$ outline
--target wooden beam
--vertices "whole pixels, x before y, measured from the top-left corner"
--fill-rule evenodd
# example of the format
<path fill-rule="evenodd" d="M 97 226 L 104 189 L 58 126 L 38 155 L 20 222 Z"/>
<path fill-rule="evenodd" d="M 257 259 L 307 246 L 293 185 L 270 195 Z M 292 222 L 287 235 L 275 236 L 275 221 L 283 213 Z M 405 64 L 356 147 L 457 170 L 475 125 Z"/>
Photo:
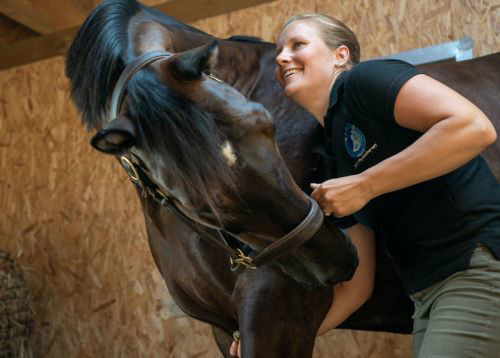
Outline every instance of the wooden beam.
<path fill-rule="evenodd" d="M 69 0 L 0 0 L 0 13 L 12 19 L 36 32 L 43 34 L 49 34 L 69 28 L 74 27 L 83 22 L 87 13 L 77 2 Z"/>
<path fill-rule="evenodd" d="M 45 59 L 61 55 L 64 55 L 78 28 L 74 28 L 49 35 L 41 36 L 16 42 L 11 44 L 0 44 L 0 70 L 26 64 Z"/>
<path fill-rule="evenodd" d="M 10 44 L 0 44 L 0 70 L 33 62 L 61 55 L 64 55 L 79 27 L 75 27 L 51 34 L 37 37 Z M 187 23 L 245 8 L 269 2 L 276 1 L 274 0 L 172 0 L 166 3 L 156 6 L 157 9 L 179 20 Z"/>
<path fill-rule="evenodd" d="M 161 5 L 155 6 L 155 8 L 179 20 L 187 23 L 211 17 L 245 8 L 259 5 L 265 3 L 274 1 L 276 0 L 171 0 Z"/>
<path fill-rule="evenodd" d="M 0 14 L 0 43 L 11 43 L 38 36 L 39 34 L 18 23 L 7 17 Z"/>

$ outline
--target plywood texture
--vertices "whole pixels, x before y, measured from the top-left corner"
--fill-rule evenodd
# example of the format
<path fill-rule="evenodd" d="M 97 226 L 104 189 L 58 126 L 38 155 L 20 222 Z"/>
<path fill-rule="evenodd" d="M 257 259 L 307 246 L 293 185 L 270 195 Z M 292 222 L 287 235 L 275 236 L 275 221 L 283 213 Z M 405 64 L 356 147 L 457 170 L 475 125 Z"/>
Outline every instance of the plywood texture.
<path fill-rule="evenodd" d="M 68 83 L 64 76 L 64 61 L 61 57 L 0 72 L 0 172 L 0 248 L 17 257 L 24 271 L 32 296 L 42 357 L 219 357 L 206 325 L 182 316 L 173 304 L 152 261 L 146 241 L 142 217 L 134 192 L 125 174 L 114 160 L 94 152 L 88 144 L 90 136 L 79 124 L 79 117 L 68 98 Z M 480 55 L 500 50 L 499 2 L 476 0 L 419 1 L 335 0 L 295 0 L 276 2 L 198 22 L 194 25 L 222 37 L 237 34 L 257 35 L 267 40 L 274 40 L 283 21 L 289 16 L 306 11 L 324 12 L 341 18 L 357 32 L 366 58 L 457 39 L 465 35 L 471 35 L 476 41 L 475 54 Z M 316 345 L 315 358 L 325 357 L 364 358 L 410 356 L 411 337 L 405 336 L 347 331 L 335 331 L 321 337 Z"/>
<path fill-rule="evenodd" d="M 306 12 L 315 12 L 327 14 L 343 21 L 357 34 L 361 45 L 363 59 L 369 58 L 455 40 L 467 35 L 472 37 L 476 43 L 474 50 L 475 56 L 483 55 L 500 50 L 500 0 L 387 0 L 383 1 L 371 0 L 280 0 L 272 3 L 197 22 L 197 26 L 210 33 L 222 36 L 229 34 L 247 34 L 259 36 L 265 40 L 275 42 L 280 29 L 285 20 L 294 15 Z"/>

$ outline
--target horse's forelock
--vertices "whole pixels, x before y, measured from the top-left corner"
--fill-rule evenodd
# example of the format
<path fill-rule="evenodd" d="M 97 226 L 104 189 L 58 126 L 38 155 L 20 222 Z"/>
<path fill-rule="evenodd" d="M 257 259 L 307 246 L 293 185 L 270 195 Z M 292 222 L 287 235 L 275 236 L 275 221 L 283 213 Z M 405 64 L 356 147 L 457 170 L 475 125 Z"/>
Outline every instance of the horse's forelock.
<path fill-rule="evenodd" d="M 223 154 L 224 144 L 227 139 L 219 129 L 213 115 L 204 111 L 195 103 L 174 93 L 166 86 L 151 72 L 144 69 L 130 80 L 127 87 L 128 99 L 128 109 L 134 121 L 138 135 L 138 143 L 151 155 L 160 155 L 169 172 L 169 178 L 182 187 L 185 193 L 195 202 L 204 201 L 219 218 L 223 220 L 218 204 L 214 198 L 217 193 L 235 189 L 233 172 L 227 159 Z"/>
<path fill-rule="evenodd" d="M 204 200 L 218 215 L 218 207 L 213 195 L 222 189 L 235 187 L 228 163 L 222 154 L 223 138 L 211 116 L 203 112 L 194 104 L 171 93 L 168 88 L 146 71 L 140 71 L 128 84 L 129 105 L 132 117 L 137 119 L 139 140 L 151 152 L 161 156 L 170 168 L 171 176 L 180 181 L 189 197 Z M 77 34 L 68 51 L 66 61 L 66 74 L 71 83 L 71 95 L 82 115 L 82 121 L 88 129 L 98 129 L 106 124 L 109 108 L 109 97 L 117 80 L 124 69 L 130 54 L 128 28 L 131 18 L 140 11 L 155 12 L 154 10 L 144 8 L 134 0 L 107 0 L 100 4 L 88 17 Z M 187 25 L 174 23 L 172 31 L 174 35 L 184 36 L 183 30 L 193 30 Z M 198 40 L 192 39 L 193 44 L 187 43 L 182 46 L 194 46 Z M 196 29 L 197 34 L 204 34 Z"/>
<path fill-rule="evenodd" d="M 77 107 L 82 114 L 82 120 L 86 127 L 95 129 L 102 126 L 108 111 L 108 99 L 114 85 L 125 66 L 124 59 L 127 55 L 128 47 L 128 40 L 127 27 L 130 20 L 142 7 L 134 0 L 109 0 L 103 2 L 94 9 L 81 27 L 67 52 L 66 63 L 66 74 L 71 83 L 71 95 Z"/>

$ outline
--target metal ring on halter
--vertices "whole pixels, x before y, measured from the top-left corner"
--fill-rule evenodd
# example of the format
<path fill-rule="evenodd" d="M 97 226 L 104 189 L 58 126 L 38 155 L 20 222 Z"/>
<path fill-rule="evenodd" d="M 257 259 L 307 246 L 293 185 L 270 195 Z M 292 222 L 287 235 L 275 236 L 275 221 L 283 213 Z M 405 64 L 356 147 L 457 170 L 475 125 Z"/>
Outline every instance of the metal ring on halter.
<path fill-rule="evenodd" d="M 224 83 L 225 82 L 215 76 L 211 73 L 209 73 L 208 76 L 214 80 L 220 83 Z"/>
<path fill-rule="evenodd" d="M 134 165 L 127 157 L 121 155 L 120 160 L 122 165 L 133 182 L 140 182 L 140 178 L 138 173 Z"/>
<path fill-rule="evenodd" d="M 241 338 L 241 335 L 239 330 L 237 330 L 233 332 L 233 340 L 237 342 L 239 342 Z"/>

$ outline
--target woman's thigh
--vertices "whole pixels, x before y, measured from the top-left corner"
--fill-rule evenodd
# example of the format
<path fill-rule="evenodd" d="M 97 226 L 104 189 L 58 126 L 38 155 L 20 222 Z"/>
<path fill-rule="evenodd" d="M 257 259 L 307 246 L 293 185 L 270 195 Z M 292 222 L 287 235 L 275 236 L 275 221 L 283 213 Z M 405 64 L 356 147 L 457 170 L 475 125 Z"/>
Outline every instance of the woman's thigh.
<path fill-rule="evenodd" d="M 437 284 L 432 286 L 416 299 L 415 332 L 414 352 L 419 358 L 436 357 L 465 358 L 495 357 L 500 356 L 500 261 L 496 260 L 489 250 L 485 246 L 480 246 L 474 251 L 469 269 L 455 274 L 449 278 Z"/>

